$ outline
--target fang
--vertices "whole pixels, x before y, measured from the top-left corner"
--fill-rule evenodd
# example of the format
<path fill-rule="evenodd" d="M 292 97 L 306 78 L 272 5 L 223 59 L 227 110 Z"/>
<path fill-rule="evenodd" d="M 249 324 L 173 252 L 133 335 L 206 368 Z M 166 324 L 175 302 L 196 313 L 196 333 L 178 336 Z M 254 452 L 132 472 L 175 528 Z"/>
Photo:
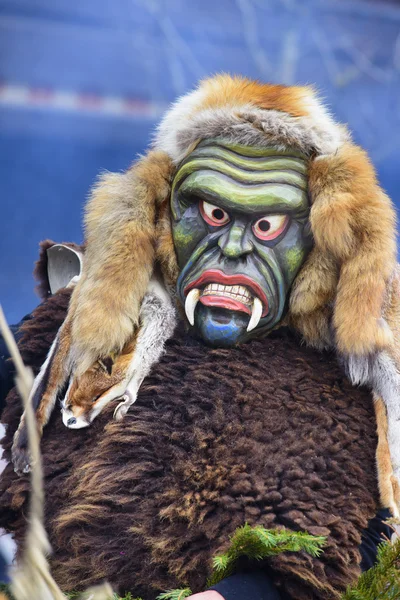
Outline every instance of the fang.
<path fill-rule="evenodd" d="M 201 293 L 200 289 L 194 288 L 188 293 L 185 303 L 185 309 L 186 315 L 190 324 L 190 325 L 194 326 L 194 317 L 195 309 L 200 297 Z"/>
<path fill-rule="evenodd" d="M 252 310 L 252 314 L 249 323 L 247 327 L 247 332 L 249 332 L 256 328 L 261 318 L 263 310 L 263 306 L 262 303 L 259 298 L 255 297 L 253 303 Z"/>

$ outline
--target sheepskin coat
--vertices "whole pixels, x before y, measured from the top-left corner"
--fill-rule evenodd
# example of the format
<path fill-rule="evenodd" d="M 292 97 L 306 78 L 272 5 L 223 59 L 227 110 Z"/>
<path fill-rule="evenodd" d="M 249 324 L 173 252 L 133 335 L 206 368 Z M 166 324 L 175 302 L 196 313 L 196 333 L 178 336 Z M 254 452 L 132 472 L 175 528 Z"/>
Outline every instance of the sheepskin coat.
<path fill-rule="evenodd" d="M 46 523 L 53 549 L 52 567 L 55 578 L 65 590 L 80 589 L 106 578 L 119 592 L 129 590 L 147 600 L 153 600 L 160 591 L 189 585 L 194 592 L 204 589 L 213 555 L 227 548 L 231 533 L 245 523 L 273 528 L 283 527 L 327 536 L 327 546 L 319 559 L 299 553 L 281 555 L 265 564 L 279 586 L 295 600 L 334 599 L 359 575 L 361 533 L 377 509 L 378 497 L 374 459 L 376 442 L 374 410 L 369 392 L 353 388 L 344 377 L 333 356 L 307 348 L 288 330 L 279 330 L 267 338 L 232 349 L 211 349 L 185 335 L 180 329 L 168 345 L 166 354 L 142 387 L 138 400 L 121 423 L 112 420 L 112 404 L 88 429 L 72 430 L 65 428 L 56 409 L 42 439 L 46 497 Z M 35 311 L 33 319 L 24 324 L 25 335 L 20 344 L 24 360 L 38 370 L 66 313 L 70 291 L 63 290 L 47 300 Z M 29 476 L 18 477 L 9 463 L 0 480 L 0 526 L 14 532 L 18 545 L 22 544 L 28 511 Z M 7 458 L 21 411 L 17 392 L 11 391 L 3 417 L 8 430 L 3 442 Z"/>

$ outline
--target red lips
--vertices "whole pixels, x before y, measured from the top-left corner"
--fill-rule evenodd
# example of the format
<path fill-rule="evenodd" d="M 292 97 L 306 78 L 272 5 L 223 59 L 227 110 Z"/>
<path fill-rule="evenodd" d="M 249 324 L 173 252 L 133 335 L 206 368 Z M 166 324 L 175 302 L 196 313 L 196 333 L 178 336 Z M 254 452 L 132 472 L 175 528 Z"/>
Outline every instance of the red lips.
<path fill-rule="evenodd" d="M 210 283 L 217 283 L 230 286 L 237 285 L 241 285 L 245 286 L 252 292 L 253 296 L 257 296 L 262 302 L 264 309 L 262 316 L 264 317 L 268 312 L 268 300 L 265 293 L 259 284 L 247 276 L 239 274 L 233 275 L 227 275 L 221 271 L 215 269 L 211 269 L 206 271 L 196 280 L 188 285 L 184 291 L 185 296 L 194 288 L 200 288 L 205 286 Z M 216 306 L 233 310 L 242 311 L 251 314 L 251 307 L 241 303 L 241 302 L 230 298 L 216 295 L 208 295 L 200 298 L 200 302 L 209 306 Z"/>

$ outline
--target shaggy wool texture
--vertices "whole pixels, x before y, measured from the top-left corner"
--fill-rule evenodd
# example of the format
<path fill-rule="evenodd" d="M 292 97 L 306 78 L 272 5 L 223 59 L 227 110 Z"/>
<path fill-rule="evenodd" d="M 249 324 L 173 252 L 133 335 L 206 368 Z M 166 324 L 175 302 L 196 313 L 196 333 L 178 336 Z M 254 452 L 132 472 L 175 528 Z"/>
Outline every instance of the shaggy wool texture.
<path fill-rule="evenodd" d="M 65 590 L 83 588 L 107 578 L 118 591 L 130 590 L 146 600 L 153 600 L 159 591 L 189 585 L 193 591 L 204 590 L 212 556 L 228 547 L 230 534 L 245 523 L 273 528 L 283 527 L 328 536 L 325 552 L 317 560 L 300 553 L 281 555 L 267 562 L 276 583 L 296 600 L 334 600 L 359 574 L 361 532 L 377 510 L 378 494 L 375 471 L 375 421 L 370 393 L 353 387 L 346 381 L 332 356 L 303 347 L 291 333 L 282 329 L 266 339 L 231 349 L 210 349 L 179 332 L 169 343 L 163 359 L 143 385 L 138 400 L 121 423 L 112 421 L 112 404 L 88 429 L 69 430 L 63 426 L 59 410 L 55 410 L 42 441 L 46 494 L 46 522 L 54 552 L 51 560 L 54 577 Z M 25 326 L 25 335 L 20 345 L 25 362 L 38 370 L 66 312 L 70 294 L 65 289 L 43 303 Z M 0 526 L 14 532 L 19 545 L 22 541 L 26 524 L 29 477 L 18 477 L 9 464 L 0 481 Z M 9 459 L 11 443 L 21 411 L 18 395 L 12 390 L 2 420 L 8 425 L 4 445 Z"/>

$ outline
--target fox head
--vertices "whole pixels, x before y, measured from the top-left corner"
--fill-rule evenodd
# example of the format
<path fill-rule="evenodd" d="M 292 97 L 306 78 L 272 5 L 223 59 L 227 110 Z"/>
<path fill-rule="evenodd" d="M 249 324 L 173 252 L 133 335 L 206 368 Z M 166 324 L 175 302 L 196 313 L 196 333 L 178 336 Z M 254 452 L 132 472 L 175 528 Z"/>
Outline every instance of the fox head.
<path fill-rule="evenodd" d="M 118 356 L 110 355 L 97 361 L 81 375 L 73 378 L 62 401 L 62 417 L 64 425 L 72 429 L 88 427 L 91 423 L 110 402 L 116 399 L 124 399 L 124 395 L 129 393 L 126 389 L 128 380 L 129 368 L 134 352 L 134 343 L 129 343 Z"/>

